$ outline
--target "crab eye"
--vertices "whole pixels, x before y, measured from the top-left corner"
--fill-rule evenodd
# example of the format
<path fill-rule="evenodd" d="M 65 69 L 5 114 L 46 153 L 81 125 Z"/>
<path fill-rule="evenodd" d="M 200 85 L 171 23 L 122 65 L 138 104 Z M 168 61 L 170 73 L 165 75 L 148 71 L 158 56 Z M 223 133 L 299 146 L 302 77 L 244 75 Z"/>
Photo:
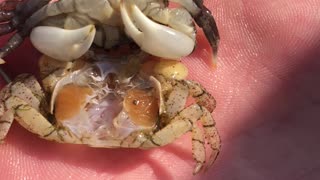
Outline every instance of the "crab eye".
<path fill-rule="evenodd" d="M 126 111 L 127 111 L 130 118 L 133 122 L 134 123 L 138 125 L 150 127 L 155 125 L 157 119 L 159 106 L 158 108 L 158 101 L 153 94 L 153 92 L 151 91 L 136 89 L 132 89 L 127 92 L 127 93 L 124 99 L 124 103 L 123 104 Z"/>
<path fill-rule="evenodd" d="M 80 110 L 86 105 L 88 95 L 89 96 L 93 94 L 92 90 L 88 87 L 79 86 L 72 84 L 68 84 L 63 87 L 58 94 L 56 99 L 55 106 L 55 116 L 57 120 L 61 122 L 61 121 L 69 119 L 75 116 L 75 115 L 79 114 Z"/>

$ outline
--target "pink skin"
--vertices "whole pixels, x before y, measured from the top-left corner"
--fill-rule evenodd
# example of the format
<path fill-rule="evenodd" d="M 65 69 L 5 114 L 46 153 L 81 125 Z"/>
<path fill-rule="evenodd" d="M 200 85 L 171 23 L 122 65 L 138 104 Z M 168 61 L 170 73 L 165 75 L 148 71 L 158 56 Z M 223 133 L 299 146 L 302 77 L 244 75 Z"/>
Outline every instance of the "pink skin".
<path fill-rule="evenodd" d="M 215 16 L 220 31 L 221 39 L 218 67 L 216 72 L 207 67 L 203 60 L 208 60 L 207 44 L 201 35 L 198 48 L 194 54 L 184 60 L 190 70 L 190 78 L 201 82 L 216 97 L 218 104 L 214 114 L 223 142 L 223 148 L 217 161 L 206 173 L 196 176 L 192 176 L 193 162 L 191 155 L 190 135 L 188 134 L 168 146 L 151 150 L 123 149 L 96 149 L 78 145 L 64 145 L 42 140 L 22 128 L 15 123 L 12 128 L 5 143 L 0 147 L 0 179 L 141 179 L 209 179 L 244 179 L 248 180 L 279 179 L 317 179 L 320 175 L 319 145 L 320 89 L 320 45 L 319 0 L 271 0 L 267 1 L 257 0 L 246 1 L 236 0 L 207 0 L 206 2 Z M 40 54 L 27 43 L 6 58 L 7 64 L 1 66 L 13 76 L 23 72 L 36 72 L 36 61 Z M 8 37 L 3 37 L 1 43 L 5 42 Z"/>

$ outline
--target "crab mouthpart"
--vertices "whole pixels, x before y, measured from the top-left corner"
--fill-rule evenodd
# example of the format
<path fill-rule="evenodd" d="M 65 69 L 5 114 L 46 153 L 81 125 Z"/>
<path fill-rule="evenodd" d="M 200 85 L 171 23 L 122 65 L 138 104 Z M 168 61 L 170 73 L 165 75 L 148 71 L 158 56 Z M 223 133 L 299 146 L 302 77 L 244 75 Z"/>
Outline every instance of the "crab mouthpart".
<path fill-rule="evenodd" d="M 142 50 L 146 52 L 155 56 L 172 59 L 179 59 L 190 54 L 193 50 L 195 45 L 195 41 L 187 35 L 172 28 L 162 25 L 156 23 L 151 20 L 145 15 L 141 11 L 138 7 L 134 4 L 125 5 L 124 1 L 121 1 L 120 7 L 122 19 L 124 24 L 126 33 L 139 45 Z"/>
<path fill-rule="evenodd" d="M 55 27 L 45 26 L 40 26 L 33 29 L 30 35 L 30 39 L 35 48 L 44 54 L 55 59 L 63 61 L 71 61 L 80 57 L 87 52 L 93 42 L 95 36 L 96 30 L 94 25 L 89 25 L 82 28 L 77 29 L 73 30 L 69 30 Z"/>

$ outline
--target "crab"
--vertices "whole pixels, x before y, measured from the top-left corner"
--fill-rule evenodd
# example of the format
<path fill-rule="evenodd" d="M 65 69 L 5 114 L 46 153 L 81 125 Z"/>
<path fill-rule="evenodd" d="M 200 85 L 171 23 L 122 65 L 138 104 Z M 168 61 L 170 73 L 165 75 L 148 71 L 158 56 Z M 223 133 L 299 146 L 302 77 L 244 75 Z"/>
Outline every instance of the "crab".
<path fill-rule="evenodd" d="M 26 74 L 20 75 L 0 91 L 0 140 L 4 141 L 14 119 L 24 128 L 44 139 L 61 143 L 84 144 L 92 147 L 109 148 L 135 148 L 148 149 L 166 145 L 174 141 L 187 132 L 192 131 L 192 154 L 196 163 L 193 174 L 196 174 L 214 162 L 220 152 L 220 138 L 215 126 L 215 122 L 211 114 L 216 105 L 215 99 L 198 83 L 186 79 L 187 73 L 186 67 L 181 62 L 170 60 L 164 61 L 150 60 L 150 56 L 143 53 L 134 54 L 122 59 L 114 59 L 104 54 L 88 53 L 81 58 L 71 62 L 62 62 L 43 55 L 39 62 L 42 88 L 34 76 Z M 206 141 L 211 149 L 209 159 L 206 164 Z M 187 101 L 194 98 L 194 103 L 186 107 Z"/>
<path fill-rule="evenodd" d="M 5 0 L 0 5 L 0 36 L 15 31 L 14 35 L 11 38 L 0 50 L 0 59 L 3 58 L 20 45 L 27 36 L 30 36 L 31 41 L 36 48 L 41 52 L 53 58 L 61 60 L 70 61 L 81 57 L 93 45 L 107 49 L 134 42 L 145 52 L 158 57 L 173 59 L 179 59 L 193 52 L 196 42 L 196 30 L 194 21 L 202 28 L 212 48 L 213 54 L 211 65 L 215 66 L 217 52 L 219 39 L 219 33 L 214 19 L 210 12 L 203 3 L 203 0 L 53 0 Z M 173 8 L 169 7 L 169 2 L 175 3 L 179 7 Z"/>

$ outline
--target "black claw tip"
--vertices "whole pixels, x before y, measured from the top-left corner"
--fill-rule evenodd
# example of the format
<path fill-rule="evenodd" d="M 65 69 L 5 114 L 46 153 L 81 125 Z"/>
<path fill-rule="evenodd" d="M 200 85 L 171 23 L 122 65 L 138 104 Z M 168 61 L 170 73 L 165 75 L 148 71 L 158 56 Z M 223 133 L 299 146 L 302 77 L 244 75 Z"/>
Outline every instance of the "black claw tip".
<path fill-rule="evenodd" d="M 217 64 L 216 63 L 216 59 L 220 37 L 219 33 L 218 28 L 210 10 L 206 7 L 203 4 L 203 0 L 194 0 L 194 3 L 199 7 L 200 11 L 197 15 L 194 16 L 194 18 L 199 27 L 201 27 L 209 43 L 212 48 L 213 54 L 213 65 Z"/>

